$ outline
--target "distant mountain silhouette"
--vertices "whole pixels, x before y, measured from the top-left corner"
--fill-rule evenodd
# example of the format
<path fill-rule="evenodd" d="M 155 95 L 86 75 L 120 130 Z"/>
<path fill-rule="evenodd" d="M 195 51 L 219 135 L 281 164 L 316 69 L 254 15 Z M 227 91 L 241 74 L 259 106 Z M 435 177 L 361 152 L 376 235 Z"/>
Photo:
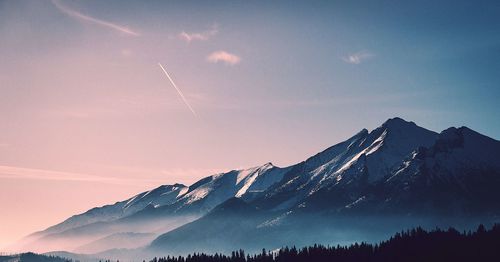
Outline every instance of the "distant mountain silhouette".
<path fill-rule="evenodd" d="M 20 254 L 3 256 L 0 255 L 0 262 L 15 262 L 13 261 L 20 262 L 70 262 L 73 260 L 55 256 L 50 256 L 32 253 L 33 252 L 27 252 L 29 253 L 24 253 Z"/>

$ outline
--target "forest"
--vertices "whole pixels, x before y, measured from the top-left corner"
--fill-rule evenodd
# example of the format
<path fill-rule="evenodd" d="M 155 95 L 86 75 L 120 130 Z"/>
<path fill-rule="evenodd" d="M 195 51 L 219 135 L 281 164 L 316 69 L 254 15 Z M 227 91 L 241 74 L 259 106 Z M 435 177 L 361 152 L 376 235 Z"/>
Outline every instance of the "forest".
<path fill-rule="evenodd" d="M 389 239 L 376 244 L 362 243 L 356 243 L 349 246 L 332 246 L 316 245 L 302 248 L 290 247 L 284 247 L 275 251 L 268 251 L 264 249 L 258 254 L 245 254 L 244 250 L 235 251 L 230 254 L 212 254 L 196 253 L 185 256 L 177 256 L 155 257 L 149 262 L 277 262 L 330 261 L 339 262 L 364 261 L 368 262 L 389 261 L 487 261 L 500 261 L 500 224 L 495 224 L 490 230 L 481 225 L 474 231 L 460 232 L 453 228 L 447 230 L 437 229 L 427 231 L 421 228 L 416 228 L 398 233 Z"/>

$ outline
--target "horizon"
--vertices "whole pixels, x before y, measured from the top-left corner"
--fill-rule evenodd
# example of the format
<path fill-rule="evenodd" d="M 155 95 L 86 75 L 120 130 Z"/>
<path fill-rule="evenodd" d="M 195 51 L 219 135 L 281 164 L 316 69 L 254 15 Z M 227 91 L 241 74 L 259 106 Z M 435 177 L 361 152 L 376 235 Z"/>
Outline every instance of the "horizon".
<path fill-rule="evenodd" d="M 499 82 L 500 61 L 499 6 L 494 0 L 471 4 L 466 1 L 414 2 L 355 2 L 321 1 L 313 2 L 219 1 L 215 2 L 107 1 L 24 0 L 20 1 L 0 1 L 0 93 L 0 113 L 3 123 L 0 133 L 0 205 L 5 211 L 0 218 L 0 252 L 24 236 L 57 223 L 91 208 L 120 201 L 163 184 L 181 183 L 188 186 L 204 177 L 226 171 L 257 166 L 270 162 L 279 167 L 290 166 L 350 137 L 364 128 L 372 130 L 391 118 L 398 117 L 438 133 L 450 127 L 464 126 L 496 140 L 500 138 Z"/>

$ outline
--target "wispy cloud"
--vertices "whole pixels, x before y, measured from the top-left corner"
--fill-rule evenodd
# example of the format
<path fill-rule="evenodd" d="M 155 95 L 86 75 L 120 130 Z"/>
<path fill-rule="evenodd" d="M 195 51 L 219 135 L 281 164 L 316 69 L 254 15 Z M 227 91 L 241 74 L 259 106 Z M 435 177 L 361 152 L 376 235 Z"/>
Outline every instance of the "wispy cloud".
<path fill-rule="evenodd" d="M 366 60 L 371 58 L 375 56 L 375 55 L 367 51 L 359 51 L 359 52 L 351 54 L 346 57 L 342 57 L 342 60 L 347 63 L 354 64 L 360 64 Z"/>
<path fill-rule="evenodd" d="M 18 179 L 41 180 L 64 181 L 94 182 L 122 185 L 132 185 L 140 183 L 144 184 L 145 183 L 150 182 L 160 183 L 161 180 L 136 179 L 130 178 L 105 177 L 78 173 L 49 170 L 28 168 L 12 166 L 4 166 L 0 165 L 0 179 Z"/>
<path fill-rule="evenodd" d="M 234 54 L 224 51 L 216 51 L 207 56 L 207 61 L 214 63 L 222 62 L 226 64 L 227 65 L 235 65 L 239 63 L 240 63 L 241 59 L 240 57 Z"/>
<path fill-rule="evenodd" d="M 210 29 L 202 32 L 190 32 L 182 31 L 182 32 L 178 34 L 178 38 L 188 43 L 190 43 L 193 41 L 204 41 L 209 39 L 214 36 L 218 33 L 218 27 L 217 25 L 213 25 Z"/>
<path fill-rule="evenodd" d="M 108 28 L 130 36 L 134 36 L 136 37 L 140 35 L 140 34 L 126 27 L 119 25 L 103 20 L 92 17 L 81 13 L 68 7 L 63 5 L 59 0 L 52 0 L 52 2 L 57 9 L 63 13 L 71 17 L 79 20 L 85 22 L 92 23 L 98 25 L 103 26 Z"/>

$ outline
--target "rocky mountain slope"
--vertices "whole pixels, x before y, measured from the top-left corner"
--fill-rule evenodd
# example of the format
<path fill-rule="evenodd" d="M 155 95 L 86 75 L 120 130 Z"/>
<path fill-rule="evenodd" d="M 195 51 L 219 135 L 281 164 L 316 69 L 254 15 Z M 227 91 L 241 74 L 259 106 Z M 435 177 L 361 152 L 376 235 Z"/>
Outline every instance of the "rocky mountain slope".
<path fill-rule="evenodd" d="M 485 223 L 497 221 L 500 214 L 500 159 L 500 142 L 465 127 L 447 129 L 439 134 L 398 118 L 392 118 L 370 132 L 364 129 L 345 141 L 337 144 L 297 164 L 284 168 L 275 167 L 270 163 L 257 167 L 208 176 L 189 186 L 179 184 L 162 186 L 112 205 L 92 209 L 45 230 L 31 235 L 29 245 L 52 250 L 80 251 L 93 254 L 110 248 L 137 248 L 146 245 L 145 250 L 177 253 L 197 251 L 226 251 L 240 248 L 255 249 L 285 245 L 323 243 L 342 243 L 381 239 L 406 227 L 417 226 L 474 226 L 477 221 Z"/>

